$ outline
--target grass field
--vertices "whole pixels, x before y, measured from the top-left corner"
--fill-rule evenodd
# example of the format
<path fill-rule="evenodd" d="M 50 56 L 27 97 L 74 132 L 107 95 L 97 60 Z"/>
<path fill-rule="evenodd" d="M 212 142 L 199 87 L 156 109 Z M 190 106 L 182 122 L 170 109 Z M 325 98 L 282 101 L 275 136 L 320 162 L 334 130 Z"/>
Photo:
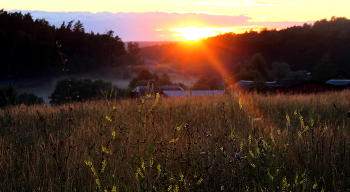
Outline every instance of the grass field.
<path fill-rule="evenodd" d="M 345 114 L 350 108 L 350 91 L 333 93 L 312 95 L 271 95 L 243 94 L 238 97 L 224 96 L 206 97 L 160 98 L 141 100 L 115 100 L 106 96 L 106 100 L 81 103 L 72 103 L 60 106 L 17 106 L 0 109 L 0 179 L 2 191 L 346 191 L 350 189 L 350 155 L 349 118 Z"/>

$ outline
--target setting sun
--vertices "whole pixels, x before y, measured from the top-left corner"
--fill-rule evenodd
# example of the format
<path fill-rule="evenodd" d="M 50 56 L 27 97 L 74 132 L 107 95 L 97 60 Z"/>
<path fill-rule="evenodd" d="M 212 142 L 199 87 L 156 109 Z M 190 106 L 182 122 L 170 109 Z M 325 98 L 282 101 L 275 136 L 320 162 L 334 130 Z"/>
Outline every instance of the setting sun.
<path fill-rule="evenodd" d="M 230 32 L 231 30 L 231 28 L 217 28 L 203 27 L 201 28 L 193 26 L 188 26 L 190 27 L 174 28 L 170 29 L 171 31 L 175 31 L 180 33 L 173 36 L 181 36 L 186 40 L 197 40 L 212 36 L 215 36 L 224 33 Z"/>

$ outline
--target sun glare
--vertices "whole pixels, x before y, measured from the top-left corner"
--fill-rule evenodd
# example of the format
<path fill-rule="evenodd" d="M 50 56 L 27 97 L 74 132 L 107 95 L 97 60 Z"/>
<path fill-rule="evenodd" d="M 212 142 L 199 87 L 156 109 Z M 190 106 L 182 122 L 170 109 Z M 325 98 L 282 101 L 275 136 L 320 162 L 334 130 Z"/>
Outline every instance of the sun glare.
<path fill-rule="evenodd" d="M 191 40 L 197 40 L 212 36 L 214 36 L 218 35 L 222 33 L 226 33 L 231 31 L 231 28 L 215 28 L 205 27 L 201 28 L 193 26 L 188 26 L 190 27 L 175 28 L 169 29 L 172 31 L 178 32 L 178 34 L 174 34 L 174 36 L 181 36 L 186 40 L 190 41 Z"/>

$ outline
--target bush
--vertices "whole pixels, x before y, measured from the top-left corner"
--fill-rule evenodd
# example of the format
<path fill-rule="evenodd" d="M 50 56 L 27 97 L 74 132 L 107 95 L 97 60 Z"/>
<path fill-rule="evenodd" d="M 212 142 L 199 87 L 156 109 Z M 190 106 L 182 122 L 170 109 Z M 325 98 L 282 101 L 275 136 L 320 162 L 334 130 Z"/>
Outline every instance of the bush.
<path fill-rule="evenodd" d="M 13 86 L 10 86 L 6 87 L 0 87 L 0 107 L 2 107 L 10 105 L 14 105 L 16 100 L 17 95 L 16 91 Z"/>
<path fill-rule="evenodd" d="M 44 101 L 42 97 L 39 97 L 32 93 L 22 93 L 19 95 L 17 95 L 17 93 L 14 87 L 10 86 L 6 87 L 0 87 L 0 107 L 2 107 L 19 104 L 31 105 L 44 103 Z"/>
<path fill-rule="evenodd" d="M 158 75 L 150 73 L 148 70 L 142 70 L 138 75 L 138 76 L 133 79 L 129 82 L 129 87 L 132 88 L 139 86 L 146 86 L 151 80 L 158 81 L 159 79 Z"/>
<path fill-rule="evenodd" d="M 21 93 L 18 97 L 18 103 L 21 104 L 29 105 L 40 104 L 44 103 L 44 101 L 42 97 L 39 97 L 32 93 L 28 93 L 24 92 L 25 93 Z"/>
<path fill-rule="evenodd" d="M 217 76 L 215 76 L 208 78 L 204 76 L 201 77 L 201 78 L 197 80 L 197 81 L 192 88 L 194 90 L 212 90 L 223 89 L 223 84 Z"/>
<path fill-rule="evenodd" d="M 49 98 L 51 99 L 50 102 L 52 104 L 61 104 L 70 101 L 84 101 L 91 100 L 100 99 L 104 97 L 103 93 L 107 92 L 115 97 L 123 97 L 125 90 L 121 89 L 120 90 L 117 86 L 113 86 L 111 82 L 106 82 L 100 79 L 93 81 L 90 79 L 79 79 L 75 77 L 71 77 L 67 79 L 62 79 L 57 82 L 56 87 L 54 91 Z"/>

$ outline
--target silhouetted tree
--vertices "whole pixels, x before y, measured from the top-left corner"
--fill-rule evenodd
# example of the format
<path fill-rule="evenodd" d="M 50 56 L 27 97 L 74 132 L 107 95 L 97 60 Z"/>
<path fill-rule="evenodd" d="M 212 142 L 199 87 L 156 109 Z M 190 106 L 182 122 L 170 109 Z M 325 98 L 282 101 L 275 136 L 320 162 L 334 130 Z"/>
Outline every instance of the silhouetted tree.
<path fill-rule="evenodd" d="M 137 86 L 145 86 L 151 82 L 149 81 L 153 81 L 157 82 L 159 79 L 158 75 L 150 73 L 149 70 L 142 70 L 138 75 L 138 76 L 132 79 L 129 83 L 129 87 L 132 88 L 136 87 Z"/>
<path fill-rule="evenodd" d="M 218 72 L 212 67 L 213 63 L 207 61 L 214 58 L 216 62 L 225 67 L 226 70 L 232 71 L 236 78 L 240 77 L 249 78 L 249 72 L 239 68 L 243 66 L 244 62 L 252 58 L 255 53 L 261 53 L 264 57 L 267 67 L 272 69 L 271 64 L 275 62 L 282 63 L 288 63 L 292 72 L 291 76 L 295 76 L 296 73 L 300 74 L 304 71 L 312 72 L 325 52 L 330 54 L 329 62 L 333 64 L 337 70 L 335 76 L 341 78 L 350 78 L 350 69 L 348 65 L 350 62 L 350 20 L 343 17 L 332 17 L 330 20 L 324 19 L 317 21 L 313 24 L 304 24 L 300 26 L 292 26 L 278 31 L 274 29 L 270 30 L 264 29 L 259 32 L 253 31 L 248 31 L 242 34 L 229 33 L 207 38 L 199 43 L 171 43 L 141 48 L 140 55 L 157 61 L 160 63 L 170 63 L 170 62 L 182 70 L 187 70 L 189 74 L 203 74 L 204 71 L 212 75 Z"/>
<path fill-rule="evenodd" d="M 332 63 L 330 61 L 329 54 L 327 53 L 322 56 L 322 57 L 314 68 L 313 73 L 313 78 L 317 80 L 322 81 L 324 82 L 328 80 L 336 77 L 336 70 L 337 72 L 336 66 Z"/>
<path fill-rule="evenodd" d="M 157 83 L 158 85 L 162 86 L 162 85 L 166 86 L 169 85 L 173 85 L 173 84 L 168 74 L 167 73 L 163 73 L 159 79 Z"/>
<path fill-rule="evenodd" d="M 276 62 L 272 63 L 272 66 L 271 75 L 274 80 L 280 80 L 284 79 L 287 75 L 287 74 L 291 72 L 290 65 L 286 64 L 288 63 L 283 62 L 279 63 L 281 62 Z"/>
<path fill-rule="evenodd" d="M 79 79 L 75 77 L 70 77 L 69 82 L 70 86 L 67 86 L 67 79 L 62 79 L 57 82 L 54 92 L 50 95 L 50 104 L 60 104 L 72 101 L 83 101 L 99 99 L 105 98 L 102 92 L 106 91 L 113 95 L 116 94 L 117 97 L 123 97 L 124 91 L 115 86 L 113 86 L 111 82 L 106 82 L 100 79 L 93 81 L 90 79 Z M 110 93 L 113 91 L 114 93 Z"/>
<path fill-rule="evenodd" d="M 223 89 L 223 82 L 217 76 L 213 76 L 208 78 L 208 77 L 203 76 L 197 80 L 194 85 L 191 89 L 194 90 L 214 90 Z"/>
<path fill-rule="evenodd" d="M 251 81 L 258 80 L 265 80 L 265 81 L 270 79 L 269 72 L 264 57 L 260 54 L 255 54 L 252 58 L 247 60 L 242 64 L 238 63 L 238 65 L 235 69 L 235 79 L 236 81 L 243 80 L 253 80 Z"/>
<path fill-rule="evenodd" d="M 0 67 L 0 78 L 16 78 L 37 77 L 49 77 L 61 75 L 60 70 L 62 67 L 55 43 L 58 40 L 61 46 L 61 52 L 64 53 L 64 58 L 69 60 L 67 68 L 75 74 L 83 73 L 93 71 L 103 68 L 111 68 L 125 64 L 121 58 L 125 53 L 125 49 L 124 44 L 118 36 L 113 37 L 113 31 L 109 31 L 105 34 L 86 33 L 83 24 L 79 19 L 76 23 L 74 20 L 68 22 L 64 22 L 57 28 L 44 19 L 39 19 L 33 20 L 30 13 L 23 14 L 20 12 L 7 12 L 2 9 L 0 12 L 0 56 L 2 60 Z"/>

